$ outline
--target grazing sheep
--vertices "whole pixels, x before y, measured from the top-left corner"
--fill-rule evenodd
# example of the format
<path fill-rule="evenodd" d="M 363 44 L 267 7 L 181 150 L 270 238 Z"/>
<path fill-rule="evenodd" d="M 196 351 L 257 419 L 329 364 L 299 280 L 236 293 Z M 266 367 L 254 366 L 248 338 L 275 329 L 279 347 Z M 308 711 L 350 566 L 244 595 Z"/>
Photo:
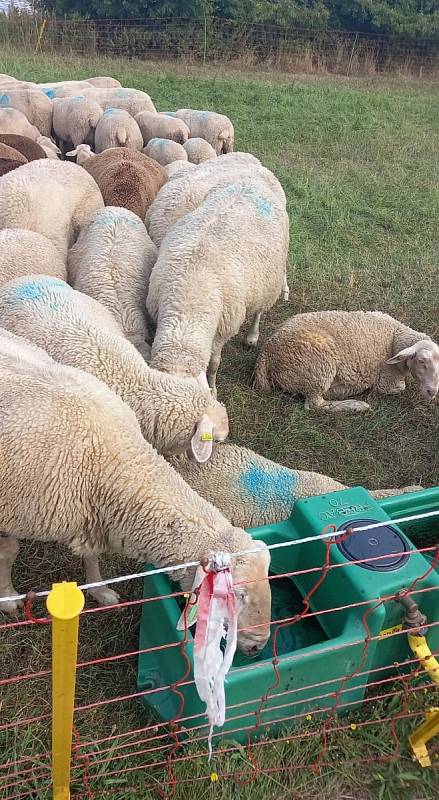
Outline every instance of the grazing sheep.
<path fill-rule="evenodd" d="M 234 129 L 231 120 L 226 116 L 214 112 L 189 109 L 180 109 L 174 113 L 177 118 L 181 119 L 186 123 L 190 130 L 190 137 L 202 138 L 212 145 L 217 155 L 233 152 L 234 146 Z"/>
<path fill-rule="evenodd" d="M 217 153 L 211 145 L 202 138 L 195 137 L 187 140 L 183 145 L 188 157 L 189 161 L 195 164 L 199 164 L 212 159 L 217 158 Z"/>
<path fill-rule="evenodd" d="M 13 108 L 23 113 L 31 125 L 35 126 L 43 136 L 50 136 L 52 128 L 52 118 L 53 108 L 51 100 L 37 89 L 21 88 L 17 89 L 11 89 L 0 96 L 0 106 L 3 108 Z"/>
<path fill-rule="evenodd" d="M 47 157 L 51 159 L 59 159 L 62 154 L 60 149 L 50 137 L 40 136 L 37 140 L 37 144 L 43 149 Z"/>
<path fill-rule="evenodd" d="M 364 411 L 370 407 L 366 402 L 348 399 L 372 388 L 384 394 L 399 394 L 405 390 L 405 380 L 409 373 L 417 380 L 423 399 L 430 401 L 439 393 L 439 347 L 427 334 L 418 332 L 382 312 L 366 312 L 324 311 L 296 315 L 287 320 L 266 342 L 258 358 L 254 373 L 254 387 L 268 391 L 275 385 L 290 393 L 304 396 L 306 409 L 321 408 L 335 410 Z"/>
<path fill-rule="evenodd" d="M 35 231 L 47 237 L 55 246 L 62 259 L 66 261 L 68 248 L 73 245 L 79 232 L 80 226 L 85 223 L 91 214 L 103 206 L 102 196 L 94 180 L 85 170 L 70 162 L 48 159 L 39 159 L 23 165 L 0 179 L 0 229 L 17 227 Z"/>
<path fill-rule="evenodd" d="M 14 148 L 0 141 L 0 160 L 13 160 L 21 164 L 27 163 L 27 158 L 20 152 Z"/>
<path fill-rule="evenodd" d="M 188 161 L 177 160 L 172 162 L 164 167 L 168 177 L 168 179 L 172 177 L 176 176 L 182 173 L 187 170 L 191 169 L 196 166 L 196 165 Z"/>
<path fill-rule="evenodd" d="M 77 96 L 72 98 L 58 99 L 53 100 L 53 129 L 64 152 L 70 148 L 84 143 L 94 145 L 95 131 L 96 127 L 103 114 L 101 107 L 95 102 L 82 96 Z"/>
<path fill-rule="evenodd" d="M 146 308 L 157 326 L 152 349 L 152 366 L 172 373 L 194 375 L 208 368 L 208 383 L 216 394 L 216 376 L 224 344 L 239 331 L 248 315 L 253 321 L 247 337 L 247 344 L 257 344 L 260 314 L 272 307 L 283 291 L 289 236 L 288 216 L 282 201 L 263 181 L 254 179 L 248 183 L 235 183 L 209 192 L 202 205 L 175 223 L 163 240 L 156 263 L 151 274 Z"/>
<path fill-rule="evenodd" d="M 236 163 L 223 157 L 196 166 L 191 170 L 181 174 L 175 174 L 172 180 L 166 183 L 157 195 L 146 216 L 145 220 L 150 236 L 158 248 L 164 237 L 176 221 L 192 211 L 200 205 L 210 190 L 230 184 L 238 180 L 242 181 L 263 180 L 272 191 L 276 192 L 285 207 L 286 201 L 284 192 L 277 178 L 267 169 L 260 164 L 244 163 Z"/>
<path fill-rule="evenodd" d="M 121 83 L 116 79 L 112 77 L 108 76 L 100 76 L 96 77 L 88 78 L 85 80 L 91 85 L 100 88 L 121 88 Z"/>
<path fill-rule="evenodd" d="M 233 527 L 219 511 L 196 494 L 142 436 L 135 415 L 125 403 L 91 375 L 57 364 L 43 351 L 6 332 L 0 338 L 0 413 L 7 422 L 0 430 L 2 456 L 0 530 L 5 534 L 0 540 L 0 596 L 14 596 L 10 572 L 19 547 L 14 539 L 34 538 L 65 544 L 88 561 L 87 579 L 100 579 L 97 555 L 107 551 L 117 552 L 162 567 L 199 560 L 218 551 L 231 552 L 256 551 L 232 558 L 232 574 L 238 601 L 238 645 L 246 654 L 254 654 L 264 647 L 270 635 L 270 589 L 268 580 L 269 550 L 242 529 Z M 185 591 L 191 588 L 194 570 L 173 572 Z M 91 591 L 102 602 L 114 602 L 115 592 L 100 587 L 100 591 Z M 18 601 L 11 601 L 3 610 L 16 612 Z"/>
<path fill-rule="evenodd" d="M 141 151 L 143 147 L 143 139 L 137 122 L 132 118 L 128 112 L 120 109 L 116 109 L 109 107 L 105 111 L 96 126 L 95 133 L 95 150 L 98 154 L 108 149 L 116 147 L 124 147 L 136 150 Z"/>
<path fill-rule="evenodd" d="M 176 118 L 172 118 L 162 114 L 145 111 L 136 115 L 135 119 L 138 124 L 142 134 L 145 146 L 152 138 L 162 138 L 174 141 L 183 145 L 187 140 L 189 136 L 189 129 L 183 121 Z"/>
<path fill-rule="evenodd" d="M 66 155 L 75 156 L 94 179 L 101 190 L 105 205 L 125 207 L 144 220 L 147 210 L 160 189 L 167 180 L 166 172 L 157 162 L 136 151 L 125 148 L 111 148 L 98 155 L 93 155 L 88 146 L 82 145 Z"/>
<path fill-rule="evenodd" d="M 124 208 L 107 206 L 92 216 L 87 224 L 83 226 L 77 241 L 69 252 L 68 259 L 69 281 L 74 288 L 99 301 L 111 311 L 120 325 L 125 335 L 147 359 L 150 355 L 150 349 L 146 342 L 148 331 L 145 305 L 151 270 L 157 257 L 157 250 L 138 216 Z"/>
<path fill-rule="evenodd" d="M 249 449 L 232 444 L 218 444 L 214 449 L 211 459 L 201 467 L 193 463 L 184 454 L 168 457 L 169 462 L 199 495 L 213 504 L 235 525 L 243 528 L 258 527 L 279 522 L 289 517 L 297 500 L 307 497 L 329 493 L 347 488 L 344 484 L 317 472 L 290 469 L 265 458 Z M 371 491 L 370 494 L 377 499 L 382 497 L 420 490 L 421 486 L 410 486 L 403 489 L 388 489 Z"/>
<path fill-rule="evenodd" d="M 29 138 L 35 140 L 39 137 L 41 132 L 29 122 L 26 116 L 20 111 L 14 108 L 8 107 L 4 108 L 0 108 L 0 134 L 18 134 Z"/>
<path fill-rule="evenodd" d="M 82 94 L 98 103 L 101 107 L 104 110 L 110 107 L 124 110 L 133 117 L 144 111 L 156 112 L 155 107 L 149 95 L 140 90 L 129 88 L 103 88 L 91 87 L 80 90 Z"/>
<path fill-rule="evenodd" d="M 48 157 L 43 147 L 38 142 L 33 140 L 26 136 L 10 133 L 11 134 L 4 133 L 6 134 L 0 134 L 0 142 L 9 146 L 20 152 L 24 156 L 25 156 L 28 162 L 40 159 L 44 159 Z M 46 137 L 39 137 L 40 140 Z"/>
<path fill-rule="evenodd" d="M 143 436 L 161 453 L 176 453 L 187 451 L 198 461 L 205 461 L 211 456 L 214 441 L 223 441 L 228 433 L 228 420 L 225 408 L 213 399 L 204 379 L 184 379 L 151 370 L 132 345 L 125 338 L 118 322 L 108 310 L 92 298 L 72 289 L 64 282 L 42 275 L 29 275 L 7 284 L 0 292 L 0 324 L 12 333 L 21 335 L 34 344 L 42 347 L 56 360 L 68 366 L 79 368 L 102 380 L 128 403 L 138 418 Z M 202 436 L 207 433 L 211 438 L 205 442 Z"/>
<path fill-rule="evenodd" d="M 172 140 L 156 137 L 151 139 L 143 150 L 143 153 L 152 158 L 162 165 L 164 166 L 177 160 L 181 160 L 186 161 L 188 158 L 186 151 L 182 145 Z"/>
<path fill-rule="evenodd" d="M 36 272 L 64 280 L 68 278 L 65 264 L 58 253 L 52 242 L 42 235 L 33 231 L 17 228 L 0 230 L 0 286 L 13 279 Z"/>

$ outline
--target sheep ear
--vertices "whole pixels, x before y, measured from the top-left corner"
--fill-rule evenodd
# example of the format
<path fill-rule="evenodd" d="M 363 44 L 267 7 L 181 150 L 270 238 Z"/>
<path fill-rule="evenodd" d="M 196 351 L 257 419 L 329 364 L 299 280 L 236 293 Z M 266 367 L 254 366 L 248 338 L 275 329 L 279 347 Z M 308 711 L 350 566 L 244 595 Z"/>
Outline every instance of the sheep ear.
<path fill-rule="evenodd" d="M 79 151 L 78 148 L 75 148 L 75 149 L 66 153 L 66 156 L 73 157 L 77 156 Z M 60 150 L 59 152 L 61 152 Z"/>
<path fill-rule="evenodd" d="M 200 372 L 196 377 L 196 379 L 201 388 L 210 391 L 210 389 L 205 372 Z"/>
<path fill-rule="evenodd" d="M 387 364 L 398 364 L 404 362 L 415 355 L 417 349 L 416 344 L 406 348 L 402 350 L 394 356 L 386 361 Z"/>
<path fill-rule="evenodd" d="M 196 430 L 191 440 L 190 448 L 195 460 L 199 463 L 204 463 L 208 461 L 212 454 L 213 446 L 213 425 L 212 421 L 207 415 L 203 415 L 197 425 Z"/>
<path fill-rule="evenodd" d="M 267 570 L 271 560 L 270 551 L 265 542 L 261 540 L 253 540 L 253 544 L 254 544 L 256 549 L 260 551 L 257 555 L 260 555 L 267 567 Z"/>

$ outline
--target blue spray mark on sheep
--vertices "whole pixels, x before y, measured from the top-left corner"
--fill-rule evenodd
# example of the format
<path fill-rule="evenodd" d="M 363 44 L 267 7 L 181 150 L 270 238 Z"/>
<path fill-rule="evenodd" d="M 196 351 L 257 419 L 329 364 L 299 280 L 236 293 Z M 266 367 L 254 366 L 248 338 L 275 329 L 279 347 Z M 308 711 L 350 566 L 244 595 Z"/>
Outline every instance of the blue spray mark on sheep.
<path fill-rule="evenodd" d="M 103 116 L 109 116 L 115 113 L 116 109 L 113 107 L 107 107 L 109 108 L 105 109 Z"/>
<path fill-rule="evenodd" d="M 131 90 L 121 88 L 116 91 L 115 96 L 123 98 L 129 96 L 129 91 Z"/>
<path fill-rule="evenodd" d="M 93 226 L 99 228 L 114 224 L 121 223 L 140 229 L 144 229 L 144 223 L 135 215 L 131 216 L 131 214 L 128 210 L 121 207 L 113 210 L 106 209 L 99 214 L 96 219 Z"/>
<path fill-rule="evenodd" d="M 271 202 L 265 197 L 257 193 L 253 187 L 238 183 L 234 183 L 225 187 L 222 191 L 225 196 L 235 196 L 240 195 L 246 198 L 253 204 L 260 215 L 266 219 L 269 219 L 273 217 L 273 207 Z"/>
<path fill-rule="evenodd" d="M 0 96 L 0 106 L 3 107 L 8 107 L 9 105 L 9 98 L 7 94 L 5 94 Z"/>
<path fill-rule="evenodd" d="M 67 284 L 63 281 L 55 278 L 46 277 L 48 278 L 42 278 L 36 281 L 32 281 L 25 283 L 13 288 L 10 293 L 10 299 L 14 301 L 28 301 L 37 302 L 46 299 L 46 290 L 54 288 L 58 289 L 63 288 L 69 288 Z"/>
<path fill-rule="evenodd" d="M 246 471 L 239 476 L 238 481 L 238 485 L 245 496 L 250 497 L 262 506 L 270 502 L 280 502 L 290 504 L 292 509 L 294 502 L 294 491 L 297 485 L 299 477 L 296 472 L 282 467 L 277 467 L 267 470 L 253 462 Z"/>
<path fill-rule="evenodd" d="M 42 88 L 41 90 L 49 99 L 53 99 L 57 96 L 56 89 L 50 88 Z"/>

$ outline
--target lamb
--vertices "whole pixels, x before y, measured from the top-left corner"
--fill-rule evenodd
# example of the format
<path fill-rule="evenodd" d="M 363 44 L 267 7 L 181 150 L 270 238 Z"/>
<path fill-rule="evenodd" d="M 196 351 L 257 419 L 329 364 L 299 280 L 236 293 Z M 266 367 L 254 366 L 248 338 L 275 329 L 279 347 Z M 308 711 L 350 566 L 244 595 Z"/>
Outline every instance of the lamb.
<path fill-rule="evenodd" d="M 39 159 L 47 158 L 47 154 L 39 142 L 33 140 L 28 137 L 12 133 L 6 134 L 0 134 L 0 142 L 5 144 L 18 151 L 24 156 L 28 162 Z M 43 137 L 39 137 L 40 141 Z"/>
<path fill-rule="evenodd" d="M 145 145 L 152 139 L 157 137 L 172 140 L 183 145 L 187 140 L 189 136 L 189 129 L 183 121 L 176 118 L 172 118 L 162 114 L 145 111 L 135 116 L 143 137 L 143 141 Z"/>
<path fill-rule="evenodd" d="M 17 228 L 0 230 L 0 286 L 17 277 L 27 275 L 36 271 L 40 273 L 66 280 L 67 276 L 66 266 L 52 243 L 45 237 L 33 231 Z"/>
<path fill-rule="evenodd" d="M 40 131 L 28 121 L 27 117 L 20 111 L 14 108 L 9 107 L 5 108 L 0 108 L 0 134 L 18 134 L 29 138 L 35 141 L 40 135 Z"/>
<path fill-rule="evenodd" d="M 214 149 L 217 155 L 233 152 L 234 146 L 234 129 L 231 120 L 226 116 L 214 112 L 189 109 L 179 109 L 175 114 L 176 117 L 183 120 L 189 127 L 191 137 L 199 137 L 207 141 Z"/>
<path fill-rule="evenodd" d="M 157 257 L 157 250 L 138 216 L 124 208 L 108 206 L 92 216 L 87 224 L 83 226 L 77 241 L 70 251 L 68 257 L 69 281 L 74 288 L 98 300 L 111 311 L 119 323 L 125 335 L 148 361 L 150 354 L 150 349 L 146 342 L 148 334 L 145 303 L 148 289 L 150 272 Z"/>
<path fill-rule="evenodd" d="M 100 153 L 108 149 L 116 147 L 124 147 L 136 150 L 141 151 L 143 147 L 143 138 L 139 127 L 136 121 L 132 118 L 128 112 L 121 109 L 116 109 L 109 107 L 105 111 L 96 126 L 95 133 L 95 149 L 96 153 Z"/>
<path fill-rule="evenodd" d="M 214 441 L 223 441 L 229 433 L 226 409 L 212 398 L 204 378 L 187 379 L 170 376 L 150 369 L 130 342 L 126 340 L 117 319 L 97 301 L 71 288 L 65 282 L 43 275 L 29 275 L 11 282 L 0 289 L 0 317 L 2 326 L 12 333 L 18 334 L 44 349 L 60 363 L 81 369 L 101 379 L 127 402 L 136 414 L 144 436 L 160 453 L 177 453 L 187 450 L 198 462 L 203 462 L 211 456 Z"/>
<path fill-rule="evenodd" d="M 143 220 L 149 207 L 160 189 L 167 180 L 166 172 L 158 163 L 139 152 L 125 148 L 112 148 L 98 155 L 93 155 L 88 145 L 81 145 L 66 155 L 77 157 L 77 162 L 81 163 L 94 179 L 101 190 L 105 205 L 110 206 L 122 206 L 133 212 Z"/>
<path fill-rule="evenodd" d="M 398 394 L 404 391 L 406 378 L 410 372 L 417 382 L 424 400 L 430 401 L 437 396 L 439 389 L 439 347 L 428 335 L 414 330 L 388 315 L 378 311 L 368 312 L 323 311 L 296 315 L 288 319 L 266 342 L 258 358 L 254 373 L 254 387 L 267 391 L 276 386 L 290 393 L 305 396 L 305 409 L 318 409 L 364 411 L 370 408 L 367 402 L 349 399 L 370 389 L 386 394 Z"/>
<path fill-rule="evenodd" d="M 91 214 L 103 206 L 102 196 L 94 180 L 86 171 L 74 164 L 63 161 L 48 159 L 40 159 L 21 166 L 0 179 L 0 229 L 17 227 L 32 230 L 45 236 L 53 243 L 62 259 L 66 261 L 68 248 L 72 246 L 78 234 L 81 225 L 86 222 Z"/>
<path fill-rule="evenodd" d="M 36 143 L 43 149 L 47 158 L 54 159 L 59 159 L 62 154 L 60 149 L 50 137 L 39 136 Z"/>
<path fill-rule="evenodd" d="M 101 107 L 95 102 L 82 96 L 77 96 L 72 98 L 58 99 L 53 100 L 53 129 L 64 152 L 70 148 L 84 143 L 94 145 L 96 127 L 103 114 Z"/>
<path fill-rule="evenodd" d="M 80 94 L 83 94 L 88 98 L 93 100 L 99 104 L 103 110 L 111 107 L 125 110 L 133 117 L 144 111 L 156 112 L 155 107 L 149 95 L 140 90 L 129 88 L 103 88 L 91 87 L 82 89 Z"/>
<path fill-rule="evenodd" d="M 182 145 L 172 140 L 163 138 L 156 137 L 151 139 L 143 150 L 144 154 L 153 159 L 164 166 L 177 160 L 181 160 L 186 161 L 188 158 L 187 152 Z"/>
<path fill-rule="evenodd" d="M 50 136 L 52 125 L 52 117 L 53 109 L 51 100 L 41 92 L 35 89 L 21 87 L 17 89 L 8 89 L 8 92 L 2 95 L 1 100 L 1 104 L 2 108 L 12 108 L 22 112 L 32 126 L 38 129 L 41 135 Z"/>
<path fill-rule="evenodd" d="M 217 157 L 217 153 L 211 145 L 203 139 L 198 137 L 194 137 L 187 140 L 183 145 L 188 157 L 189 161 L 195 164 L 199 164 Z"/>
<path fill-rule="evenodd" d="M 106 551 L 121 553 L 160 567 L 174 566 L 208 557 L 214 552 L 247 553 L 232 558 L 232 572 L 238 603 L 238 646 L 249 655 L 260 652 L 270 636 L 270 590 L 268 581 L 269 551 L 242 529 L 233 527 L 219 511 L 196 494 L 142 436 L 135 415 L 128 406 L 101 382 L 86 373 L 57 364 L 43 351 L 4 331 L 0 338 L 0 412 L 5 422 L 0 431 L 2 458 L 2 501 L 0 512 L 0 597 L 17 596 L 11 581 L 11 569 L 18 550 L 16 539 L 34 538 L 65 544 L 87 560 L 87 581 L 100 579 L 97 556 Z M 186 592 L 192 586 L 193 570 L 174 571 Z M 102 602 L 114 602 L 115 593 L 101 586 L 94 594 Z M 19 604 L 13 600 L 3 604 L 3 610 L 13 613 Z"/>
<path fill-rule="evenodd" d="M 209 461 L 201 467 L 193 463 L 183 454 L 167 457 L 169 462 L 198 494 L 219 509 L 236 526 L 246 528 L 278 523 L 289 517 L 297 500 L 308 497 L 342 490 L 349 487 L 331 478 L 316 472 L 290 469 L 274 462 L 246 448 L 231 444 L 217 444 Z M 417 485 L 398 489 L 371 490 L 370 494 L 376 499 L 387 496 L 417 491 L 423 488 Z"/>
<path fill-rule="evenodd" d="M 264 182 L 255 180 L 250 183 L 235 183 L 209 193 L 201 206 L 175 223 L 163 240 L 156 263 L 151 274 L 146 308 L 157 325 L 150 365 L 167 372 L 195 375 L 208 368 L 208 381 L 216 397 L 216 376 L 224 344 L 239 331 L 247 316 L 253 319 L 247 339 L 249 346 L 258 342 L 260 314 L 273 306 L 283 291 L 289 236 L 288 216 L 281 200 Z"/>
<path fill-rule="evenodd" d="M 145 221 L 150 235 L 156 246 L 160 247 L 164 237 L 176 221 L 199 206 L 203 201 L 209 191 L 232 183 L 237 180 L 264 180 L 272 191 L 276 191 L 285 208 L 286 204 L 285 193 L 276 177 L 268 170 L 260 165 L 237 163 L 224 157 L 197 166 L 191 171 L 173 176 L 173 180 L 166 183 L 157 195 L 146 216 Z"/>

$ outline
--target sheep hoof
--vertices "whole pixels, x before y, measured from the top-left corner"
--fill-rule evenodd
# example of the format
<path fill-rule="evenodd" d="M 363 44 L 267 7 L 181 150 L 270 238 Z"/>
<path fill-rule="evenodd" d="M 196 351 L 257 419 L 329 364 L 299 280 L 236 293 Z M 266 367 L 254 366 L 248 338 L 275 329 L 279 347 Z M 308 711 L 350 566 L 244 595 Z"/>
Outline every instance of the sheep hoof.
<path fill-rule="evenodd" d="M 110 588 L 105 586 L 101 586 L 93 589 L 88 590 L 90 594 L 97 603 L 102 606 L 106 606 L 117 605 L 120 601 L 120 597 L 115 591 Z"/>
<path fill-rule="evenodd" d="M 281 299 L 286 302 L 287 301 L 289 300 L 289 295 L 290 291 L 288 285 L 287 287 L 283 289 L 281 295 Z"/>
<path fill-rule="evenodd" d="M 254 334 L 249 334 L 246 338 L 245 342 L 246 342 L 247 346 L 251 348 L 256 347 L 258 342 L 259 337 L 259 333 L 258 335 Z"/>
<path fill-rule="evenodd" d="M 23 601 L 17 599 L 8 601 L 0 602 L 0 612 L 2 612 L 6 615 L 12 618 L 18 618 L 23 607 Z M 10 596 L 18 596 L 18 594 L 14 592 L 10 592 Z"/>

